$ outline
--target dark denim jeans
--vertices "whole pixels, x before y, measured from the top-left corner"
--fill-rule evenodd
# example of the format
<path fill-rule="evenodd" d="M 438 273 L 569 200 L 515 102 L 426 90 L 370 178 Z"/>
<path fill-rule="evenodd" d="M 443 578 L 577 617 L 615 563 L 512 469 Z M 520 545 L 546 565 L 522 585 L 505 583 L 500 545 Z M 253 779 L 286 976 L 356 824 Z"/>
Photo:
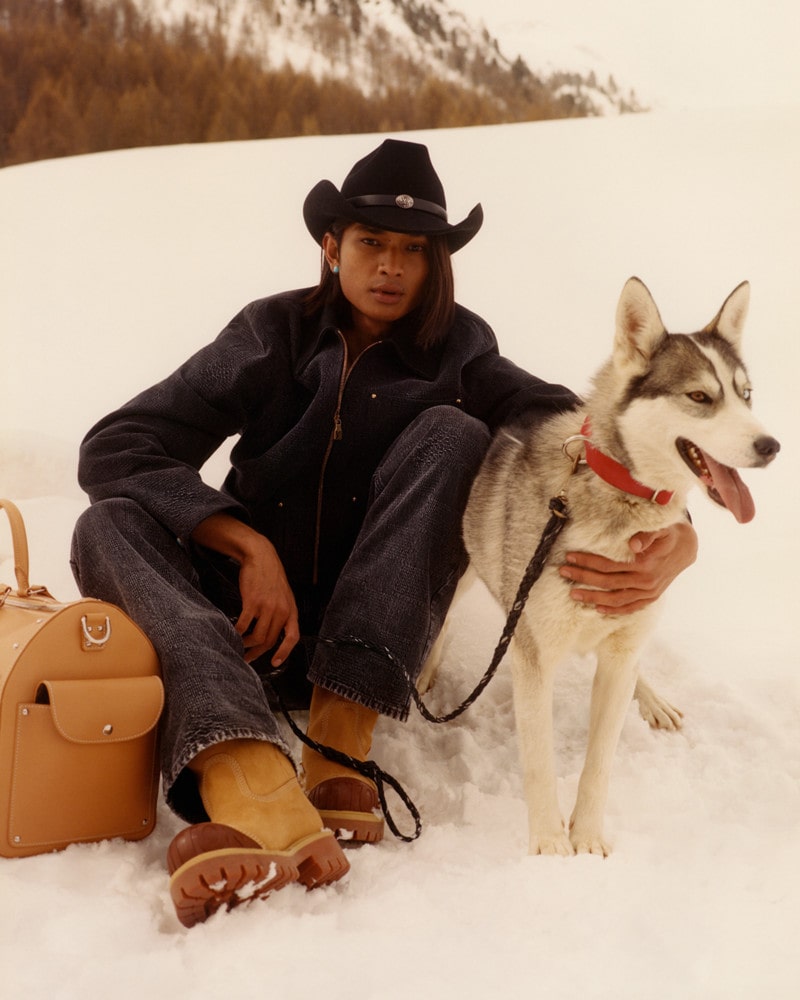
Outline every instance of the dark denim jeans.
<path fill-rule="evenodd" d="M 183 545 L 131 499 L 119 498 L 90 505 L 78 521 L 73 537 L 72 566 L 81 593 L 107 600 L 123 608 L 151 639 L 160 658 L 167 698 L 161 726 L 161 754 L 165 793 L 170 806 L 190 823 L 206 818 L 186 763 L 208 745 L 236 738 L 262 739 L 288 750 L 264 691 L 257 665 L 245 663 L 242 642 L 231 623 L 236 614 L 236 566 Z M 324 608 L 316 609 L 312 587 L 295 584 L 302 628 L 327 637 L 355 636 L 369 644 L 386 647 L 415 677 L 442 625 L 467 558 L 461 538 L 461 519 L 471 484 L 490 441 L 486 426 L 453 407 L 435 407 L 419 416 L 395 442 L 374 474 L 367 514 L 350 555 Z M 397 719 L 407 718 L 410 696 L 406 680 L 385 656 L 352 646 L 319 645 L 313 650 L 307 679 Z"/>

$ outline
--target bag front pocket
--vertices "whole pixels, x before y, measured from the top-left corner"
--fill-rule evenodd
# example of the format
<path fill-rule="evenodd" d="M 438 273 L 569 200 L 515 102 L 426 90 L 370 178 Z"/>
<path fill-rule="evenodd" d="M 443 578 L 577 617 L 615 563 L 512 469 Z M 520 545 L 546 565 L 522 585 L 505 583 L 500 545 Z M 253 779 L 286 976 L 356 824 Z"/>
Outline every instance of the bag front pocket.
<path fill-rule="evenodd" d="M 138 840 L 153 831 L 158 787 L 156 726 L 163 706 L 163 685 L 157 675 L 131 678 L 44 681 L 39 685 L 35 703 L 18 705 L 9 809 L 9 843 L 24 853 L 65 847 L 69 843 L 119 837 Z"/>

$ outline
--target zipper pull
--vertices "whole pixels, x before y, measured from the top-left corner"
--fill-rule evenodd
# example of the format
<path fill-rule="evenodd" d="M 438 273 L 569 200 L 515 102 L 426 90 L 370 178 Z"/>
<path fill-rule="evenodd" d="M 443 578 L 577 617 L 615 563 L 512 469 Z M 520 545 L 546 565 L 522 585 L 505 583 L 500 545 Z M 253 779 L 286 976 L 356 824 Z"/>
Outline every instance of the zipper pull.
<path fill-rule="evenodd" d="M 334 423 L 333 440 L 337 441 L 342 440 L 343 434 L 342 429 L 342 425 L 339 413 L 337 412 L 334 416 Z"/>

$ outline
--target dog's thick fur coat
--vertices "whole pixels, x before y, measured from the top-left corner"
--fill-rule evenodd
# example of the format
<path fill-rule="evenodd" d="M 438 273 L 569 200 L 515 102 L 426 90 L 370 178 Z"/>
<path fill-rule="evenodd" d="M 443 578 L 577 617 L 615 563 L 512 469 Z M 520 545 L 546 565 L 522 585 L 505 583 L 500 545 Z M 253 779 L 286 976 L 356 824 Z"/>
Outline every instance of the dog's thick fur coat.
<path fill-rule="evenodd" d="M 547 519 L 549 498 L 565 491 L 571 517 L 528 600 L 511 646 L 516 721 L 529 814 L 530 852 L 536 854 L 609 853 L 603 823 L 612 763 L 626 711 L 634 692 L 643 715 L 653 726 L 679 727 L 681 715 L 638 679 L 637 654 L 652 626 L 658 601 L 630 615 L 604 615 L 570 597 L 570 584 L 558 573 L 567 551 L 589 551 L 621 562 L 632 558 L 628 540 L 637 532 L 660 530 L 686 517 L 687 492 L 700 481 L 713 499 L 744 522 L 754 516 L 753 501 L 734 468 L 766 466 L 780 447 L 752 417 L 749 381 L 738 351 L 749 299 L 749 284 L 738 285 L 709 326 L 694 335 L 667 334 L 649 290 L 634 277 L 623 288 L 617 311 L 613 356 L 596 376 L 584 408 L 554 416 L 530 429 L 520 425 L 499 432 L 475 481 L 464 519 L 464 537 L 473 567 L 504 610 L 508 609 Z M 569 652 L 597 653 L 597 667 L 592 689 L 587 754 L 569 827 L 565 829 L 557 798 L 553 737 L 553 692 L 556 667 Z M 588 434 L 593 447 L 623 465 L 638 482 L 673 494 L 666 504 L 631 494 L 605 481 L 580 459 Z"/>

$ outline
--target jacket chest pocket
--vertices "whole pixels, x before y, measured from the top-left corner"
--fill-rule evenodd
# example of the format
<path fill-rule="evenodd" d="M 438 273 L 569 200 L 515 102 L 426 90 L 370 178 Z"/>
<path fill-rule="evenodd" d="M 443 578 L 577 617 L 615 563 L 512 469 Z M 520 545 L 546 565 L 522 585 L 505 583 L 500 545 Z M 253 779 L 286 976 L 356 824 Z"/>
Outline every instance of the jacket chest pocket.
<path fill-rule="evenodd" d="M 404 391 L 394 386 L 390 388 L 378 387 L 354 394 L 344 400 L 341 413 L 342 437 L 346 435 L 349 427 L 361 427 L 367 435 L 377 437 L 387 446 L 393 441 L 420 415 L 431 408 L 442 406 L 450 406 L 461 409 L 463 404 L 461 395 L 456 391 L 449 395 L 438 392 L 423 392 L 411 389 Z"/>

